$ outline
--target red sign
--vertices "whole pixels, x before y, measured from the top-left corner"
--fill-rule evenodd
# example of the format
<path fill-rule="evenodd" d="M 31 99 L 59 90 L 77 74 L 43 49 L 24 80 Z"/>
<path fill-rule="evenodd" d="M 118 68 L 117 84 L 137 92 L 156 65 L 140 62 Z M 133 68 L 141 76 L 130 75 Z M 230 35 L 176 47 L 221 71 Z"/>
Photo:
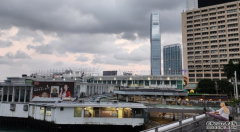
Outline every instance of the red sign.
<path fill-rule="evenodd" d="M 34 82 L 34 85 L 39 85 L 39 82 Z"/>

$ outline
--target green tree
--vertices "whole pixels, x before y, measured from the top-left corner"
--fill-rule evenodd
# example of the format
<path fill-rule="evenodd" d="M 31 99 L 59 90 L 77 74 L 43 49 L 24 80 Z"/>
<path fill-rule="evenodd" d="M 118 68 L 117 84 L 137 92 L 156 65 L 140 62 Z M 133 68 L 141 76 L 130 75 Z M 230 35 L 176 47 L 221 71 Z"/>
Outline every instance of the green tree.
<path fill-rule="evenodd" d="M 240 80 L 240 59 L 236 65 L 237 75 L 238 80 Z"/>
<path fill-rule="evenodd" d="M 199 81 L 198 84 L 198 85 L 195 91 L 198 93 L 206 93 L 211 94 L 216 93 L 215 84 L 215 82 L 213 80 L 209 79 L 203 79 Z"/>
<path fill-rule="evenodd" d="M 233 64 L 234 63 L 230 60 L 226 66 L 225 64 L 223 69 L 228 79 L 233 79 L 234 75 L 234 71 L 236 70 L 237 66 Z"/>
<path fill-rule="evenodd" d="M 231 95 L 232 93 L 232 96 L 234 91 L 234 87 L 229 81 L 223 80 L 219 80 L 217 81 L 218 89 L 219 93 L 222 94 L 226 94 Z"/>

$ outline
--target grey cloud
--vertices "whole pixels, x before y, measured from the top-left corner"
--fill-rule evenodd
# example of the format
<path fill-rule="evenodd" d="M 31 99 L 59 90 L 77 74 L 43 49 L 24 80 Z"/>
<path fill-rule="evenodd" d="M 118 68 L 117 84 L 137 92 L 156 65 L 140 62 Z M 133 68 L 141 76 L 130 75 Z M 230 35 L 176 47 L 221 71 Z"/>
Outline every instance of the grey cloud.
<path fill-rule="evenodd" d="M 5 57 L 9 59 L 14 59 L 14 54 L 11 52 L 7 52 L 9 53 L 6 53 Z"/>
<path fill-rule="evenodd" d="M 55 66 L 59 66 L 63 65 L 63 62 L 62 61 L 58 61 L 54 63 Z"/>
<path fill-rule="evenodd" d="M 34 51 L 40 54 L 53 54 L 53 50 L 51 46 L 48 44 L 44 45 L 42 45 L 36 46 L 28 45 L 27 48 L 29 50 L 31 49 L 36 50 Z"/>
<path fill-rule="evenodd" d="M 137 39 L 137 35 L 136 37 L 134 33 L 126 32 L 125 34 L 124 32 L 122 36 L 121 34 L 121 38 L 131 40 L 136 40 Z"/>
<path fill-rule="evenodd" d="M 131 34 L 136 32 L 140 37 L 148 38 L 150 30 L 150 13 L 153 11 L 159 11 L 161 15 L 161 32 L 167 32 L 174 33 L 176 32 L 181 33 L 181 13 L 184 8 L 185 2 L 178 0 L 162 0 L 158 1 L 154 0 L 116 0 L 100 1 L 87 2 L 84 0 L 67 1 L 55 0 L 49 1 L 45 0 L 39 1 L 32 1 L 24 0 L 20 2 L 2 1 L 0 7 L 0 19 L 1 23 L 0 28 L 5 28 L 11 26 L 15 26 L 19 27 L 28 28 L 32 30 L 40 30 L 44 32 L 55 32 L 59 35 L 70 34 L 75 33 L 79 34 L 83 33 L 98 34 L 119 34 L 124 32 L 125 34 L 122 38 L 129 39 L 135 39 Z M 11 10 L 8 8 L 11 7 Z"/>
<path fill-rule="evenodd" d="M 0 65 L 13 65 L 15 63 L 11 60 L 6 58 L 0 57 Z"/>
<path fill-rule="evenodd" d="M 115 58 L 119 60 L 124 60 L 139 61 L 145 61 L 150 59 L 150 50 L 149 45 L 146 44 L 139 47 L 140 48 L 135 49 L 131 52 L 129 53 L 125 51 L 115 53 L 114 55 L 114 59 Z"/>
<path fill-rule="evenodd" d="M 88 57 L 84 55 L 79 55 L 81 56 L 77 57 L 76 61 L 85 62 L 89 60 L 89 58 Z"/>
<path fill-rule="evenodd" d="M 5 57 L 9 59 L 31 59 L 31 57 L 27 54 L 24 52 L 20 50 L 18 50 L 15 55 L 11 52 L 6 53 Z"/>
<path fill-rule="evenodd" d="M 113 35 L 97 34 L 90 35 L 88 34 L 83 34 L 79 35 L 73 34 L 75 35 L 70 35 L 66 37 L 63 36 L 60 40 L 53 41 L 49 44 L 57 51 L 55 52 L 62 53 L 68 52 L 73 53 L 85 53 L 100 54 L 113 53 L 122 49 L 118 47 L 113 43 L 115 40 L 113 37 Z"/>
<path fill-rule="evenodd" d="M 127 66 L 129 62 L 124 60 L 117 60 L 114 58 L 112 58 L 114 57 L 110 55 L 108 56 L 95 56 L 91 63 L 94 64 L 103 64 L 116 65 L 120 65 Z"/>
<path fill-rule="evenodd" d="M 7 40 L 7 41 L 0 40 L 0 48 L 4 48 L 13 46 L 12 42 Z"/>
<path fill-rule="evenodd" d="M 131 60 L 119 60 L 113 57 L 115 56 L 111 55 L 107 55 L 103 56 L 95 55 L 93 60 L 92 60 L 91 64 L 100 64 L 115 65 L 128 66 L 132 64 L 134 65 L 137 63 L 135 63 Z M 146 61 L 141 61 L 136 64 L 143 65 L 149 65 L 149 60 L 144 60 Z"/>
<path fill-rule="evenodd" d="M 32 37 L 33 38 L 32 42 L 37 43 L 35 42 L 40 42 L 40 43 L 44 41 L 44 39 L 42 35 L 43 34 L 38 33 L 37 31 L 33 31 L 28 28 L 19 28 L 19 29 L 16 35 L 12 37 L 12 39 L 17 41 L 25 39 L 29 37 Z"/>

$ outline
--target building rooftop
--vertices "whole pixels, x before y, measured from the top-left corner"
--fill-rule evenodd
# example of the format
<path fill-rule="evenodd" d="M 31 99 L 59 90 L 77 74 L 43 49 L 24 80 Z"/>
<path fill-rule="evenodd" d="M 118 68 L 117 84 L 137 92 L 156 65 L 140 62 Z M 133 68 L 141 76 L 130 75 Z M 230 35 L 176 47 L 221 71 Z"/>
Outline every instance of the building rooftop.
<path fill-rule="evenodd" d="M 120 102 L 122 103 L 117 102 L 119 103 L 105 102 L 86 102 L 82 103 L 74 102 L 64 102 L 60 103 L 30 103 L 30 105 L 33 104 L 35 104 L 39 106 L 43 106 L 58 107 L 118 107 L 116 108 L 120 107 L 121 109 L 121 107 L 134 108 L 148 108 L 144 105 L 139 103 L 124 103 Z"/>

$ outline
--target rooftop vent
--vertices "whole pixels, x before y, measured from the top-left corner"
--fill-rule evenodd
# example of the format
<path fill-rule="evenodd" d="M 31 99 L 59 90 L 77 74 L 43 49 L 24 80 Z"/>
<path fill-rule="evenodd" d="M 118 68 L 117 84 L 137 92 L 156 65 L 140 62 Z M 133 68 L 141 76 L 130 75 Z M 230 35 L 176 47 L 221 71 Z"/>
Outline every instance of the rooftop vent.
<path fill-rule="evenodd" d="M 23 79 L 24 78 L 27 77 L 27 74 L 22 74 Z"/>
<path fill-rule="evenodd" d="M 112 100 L 113 105 L 114 104 L 117 104 L 118 102 L 118 100 Z"/>
<path fill-rule="evenodd" d="M 80 100 L 77 102 L 81 103 L 84 103 L 84 100 Z"/>

